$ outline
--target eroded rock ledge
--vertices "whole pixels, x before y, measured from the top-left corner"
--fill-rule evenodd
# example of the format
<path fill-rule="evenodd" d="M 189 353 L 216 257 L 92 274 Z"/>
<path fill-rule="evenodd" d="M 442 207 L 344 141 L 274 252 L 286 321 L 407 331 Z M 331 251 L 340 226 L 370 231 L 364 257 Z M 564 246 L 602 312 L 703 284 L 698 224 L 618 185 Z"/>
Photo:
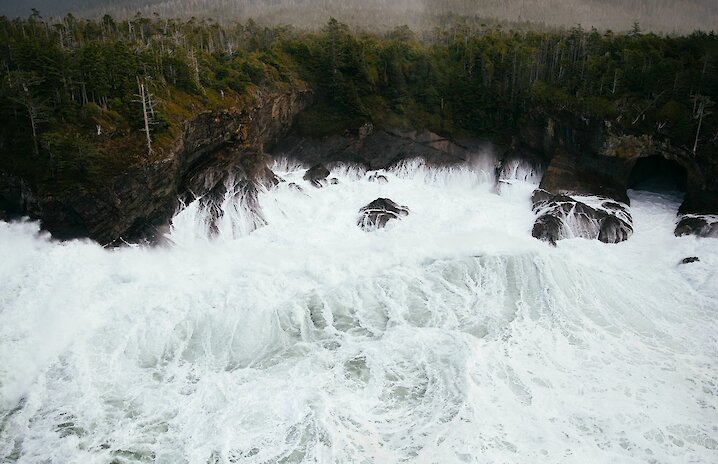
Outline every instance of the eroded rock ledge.
<path fill-rule="evenodd" d="M 228 189 L 250 195 L 259 184 L 269 187 L 279 181 L 267 166 L 272 157 L 292 158 L 310 166 L 321 166 L 308 174 L 316 187 L 328 183 L 325 166 L 338 162 L 358 163 L 370 170 L 386 169 L 410 158 L 421 158 L 430 167 L 465 163 L 482 150 L 485 141 L 476 140 L 451 141 L 427 130 L 410 132 L 387 129 L 376 129 L 367 123 L 355 134 L 336 135 L 319 139 L 303 138 L 291 133 L 294 117 L 310 104 L 312 95 L 307 89 L 256 90 L 253 98 L 241 107 L 203 113 L 185 123 L 180 137 L 164 159 L 132 168 L 99 190 L 67 192 L 60 196 L 35 191 L 25 180 L 0 174 L 0 219 L 16 214 L 41 219 L 43 226 L 59 239 L 88 237 L 102 244 L 125 241 L 153 241 L 159 238 L 180 204 L 205 195 L 204 208 L 215 208 Z M 627 193 L 632 172 L 640 159 L 656 155 L 670 161 L 686 171 L 686 193 L 675 234 L 714 237 L 718 235 L 718 159 L 702 153 L 695 155 L 660 138 L 621 133 L 604 121 L 591 121 L 567 112 L 552 114 L 530 110 L 519 125 L 510 150 L 504 150 L 496 173 L 499 179 L 518 178 L 519 174 L 540 182 L 540 189 L 534 196 L 533 208 L 537 215 L 533 236 L 553 243 L 568 236 L 580 236 L 617 244 L 632 235 L 632 224 Z M 588 204 L 581 197 L 601 197 L 601 202 Z M 379 182 L 386 180 L 377 175 L 373 180 Z M 221 210 L 211 217 L 221 218 Z"/>
<path fill-rule="evenodd" d="M 567 238 L 577 238 L 596 239 L 605 243 L 618 243 L 626 240 L 633 234 L 632 220 L 627 205 L 606 199 L 596 198 L 597 205 L 591 206 L 577 199 L 561 194 L 552 194 L 544 190 L 536 190 L 532 198 L 534 211 L 538 216 L 531 233 L 535 238 L 546 241 L 555 246 L 557 241 Z"/>
<path fill-rule="evenodd" d="M 685 198 L 679 210 L 680 215 L 676 235 L 693 234 L 703 236 L 712 236 L 716 233 L 712 216 L 718 213 L 718 160 L 708 152 L 699 152 L 696 156 L 685 148 L 673 146 L 668 140 L 656 136 L 640 135 L 623 133 L 605 121 L 589 120 L 568 112 L 549 114 L 539 111 L 531 111 L 521 122 L 515 144 L 515 157 L 531 160 L 539 156 L 549 160 L 548 166 L 541 180 L 540 189 L 553 195 L 584 196 L 599 196 L 627 205 L 631 204 L 627 194 L 630 177 L 639 159 L 657 156 L 674 163 L 678 169 L 684 169 L 686 174 Z M 538 217 L 537 230 L 557 228 L 550 216 Z M 623 227 L 619 227 L 617 240 L 624 236 Z M 592 212 L 587 212 L 587 216 L 597 216 Z M 564 214 L 556 212 L 555 217 Z M 568 204 L 567 200 L 558 203 Z"/>
<path fill-rule="evenodd" d="M 448 165 L 466 162 L 481 149 L 481 142 L 477 140 L 452 141 L 429 131 L 403 131 L 396 129 L 376 129 L 370 124 L 366 124 L 355 134 L 336 135 L 320 138 L 308 138 L 291 135 L 282 140 L 272 151 L 272 156 L 290 158 L 312 166 L 322 164 L 326 165 L 336 162 L 344 162 L 360 164 L 370 170 L 386 169 L 409 158 L 422 158 L 429 166 Z"/>
<path fill-rule="evenodd" d="M 227 110 L 206 112 L 184 123 L 182 134 L 164 159 L 148 164 L 134 167 L 116 178 L 110 184 L 93 192 L 71 191 L 59 196 L 35 192 L 25 180 L 0 176 L 0 208 L 10 214 L 25 215 L 41 220 L 43 227 L 60 239 L 88 237 L 103 245 L 119 241 L 154 241 L 160 236 L 178 208 L 178 200 L 187 200 L 222 187 L 228 178 L 255 182 L 271 182 L 273 175 L 267 168 L 268 157 L 264 154 L 265 147 L 271 147 L 290 129 L 295 116 L 311 102 L 311 91 L 295 88 L 290 90 L 256 90 L 247 104 Z"/>

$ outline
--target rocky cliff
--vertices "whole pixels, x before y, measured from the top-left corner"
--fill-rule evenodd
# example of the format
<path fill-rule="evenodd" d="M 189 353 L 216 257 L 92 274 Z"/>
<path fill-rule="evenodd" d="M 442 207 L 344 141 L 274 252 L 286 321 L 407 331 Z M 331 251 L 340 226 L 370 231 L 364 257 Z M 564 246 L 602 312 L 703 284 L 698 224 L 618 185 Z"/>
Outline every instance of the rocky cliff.
<path fill-rule="evenodd" d="M 475 154 L 479 152 L 486 143 L 476 139 L 469 139 L 458 141 L 450 140 L 427 130 L 419 131 L 407 131 L 389 128 L 375 128 L 368 122 L 354 134 L 340 134 L 319 138 L 303 137 L 291 135 L 283 139 L 274 149 L 272 153 L 274 157 L 285 157 L 300 161 L 308 165 L 325 164 L 336 162 L 347 162 L 359 164 L 370 170 L 385 169 L 410 158 L 420 158 L 430 165 L 448 165 L 466 162 Z"/>
<path fill-rule="evenodd" d="M 602 120 L 591 120 L 566 112 L 549 114 L 541 111 L 533 111 L 528 113 L 520 124 L 514 147 L 515 156 L 531 159 L 538 157 L 550 160 L 539 188 L 554 195 L 588 195 L 602 197 L 629 205 L 627 191 L 631 177 L 642 168 L 638 166 L 639 160 L 650 157 L 659 157 L 671 163 L 673 169 L 685 171 L 685 199 L 679 211 L 684 217 L 676 230 L 676 234 L 693 233 L 700 235 L 711 235 L 701 232 L 712 228 L 702 226 L 692 231 L 683 223 L 683 219 L 701 217 L 710 224 L 709 215 L 718 213 L 718 159 L 707 151 L 700 151 L 695 155 L 685 148 L 675 146 L 658 134 L 652 135 L 633 134 Z"/>
<path fill-rule="evenodd" d="M 134 166 L 94 191 L 68 191 L 59 195 L 35 190 L 32 185 L 23 179 L 0 174 L 0 209 L 6 216 L 23 215 L 42 220 L 42 226 L 58 238 L 88 237 L 102 244 L 107 244 L 119 241 L 156 240 L 179 206 L 178 200 L 185 200 L 212 190 L 230 175 L 241 178 L 258 179 L 268 176 L 264 148 L 273 146 L 291 126 L 295 116 L 311 102 L 311 91 L 296 88 L 287 90 L 255 90 L 242 105 L 225 110 L 205 112 L 185 122 L 179 137 L 161 160 Z"/>
<path fill-rule="evenodd" d="M 25 215 L 42 220 L 43 227 L 59 238 L 88 237 L 102 244 L 158 239 L 180 206 L 203 194 L 208 199 L 220 199 L 230 186 L 235 191 L 253 191 L 257 182 L 268 184 L 278 181 L 266 165 L 272 156 L 293 158 L 310 166 L 335 162 L 355 162 L 371 170 L 387 168 L 409 158 L 420 157 L 429 165 L 443 165 L 467 162 L 484 147 L 480 139 L 453 141 L 427 131 L 405 131 L 375 128 L 367 123 L 354 134 L 343 134 L 320 138 L 304 138 L 290 133 L 294 117 L 311 103 L 310 90 L 294 88 L 281 91 L 257 90 L 240 106 L 202 113 L 185 122 L 181 134 L 163 159 L 134 166 L 95 191 L 70 191 L 59 195 L 38 191 L 26 180 L 0 174 L 0 215 Z M 498 178 L 518 163 L 531 167 L 529 171 L 543 175 L 534 203 L 537 220 L 532 235 L 553 243 L 568 236 L 583 236 L 613 243 L 628 239 L 633 231 L 627 191 L 636 172 L 641 170 L 640 161 L 651 157 L 663 159 L 674 169 L 685 171 L 685 199 L 681 208 L 676 233 L 718 237 L 718 157 L 701 152 L 696 155 L 657 136 L 632 134 L 604 121 L 589 120 L 568 112 L 551 113 L 536 110 L 528 112 L 518 126 L 510 150 L 497 147 L 503 154 Z M 580 196 L 598 197 L 599 203 L 588 205 Z M 582 224 L 579 232 L 566 230 L 567 224 Z"/>

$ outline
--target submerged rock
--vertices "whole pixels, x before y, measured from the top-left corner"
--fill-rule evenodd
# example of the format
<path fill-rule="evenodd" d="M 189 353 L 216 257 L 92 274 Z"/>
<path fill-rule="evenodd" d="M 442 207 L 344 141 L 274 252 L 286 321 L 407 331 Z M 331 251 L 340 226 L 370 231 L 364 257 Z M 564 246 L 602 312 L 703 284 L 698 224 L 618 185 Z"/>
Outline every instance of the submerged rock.
<path fill-rule="evenodd" d="M 705 238 L 711 237 L 714 238 L 718 238 L 718 217 L 713 216 L 687 215 L 681 218 L 675 230 L 675 236 L 694 235 Z"/>
<path fill-rule="evenodd" d="M 385 175 L 374 172 L 368 178 L 369 181 L 381 184 L 385 184 L 388 183 L 388 179 Z"/>
<path fill-rule="evenodd" d="M 307 171 L 303 177 L 303 179 L 311 183 L 315 187 L 319 188 L 323 187 L 327 177 L 330 175 L 330 171 L 322 164 L 317 164 L 312 167 Z"/>
<path fill-rule="evenodd" d="M 286 186 L 291 190 L 298 191 L 296 192 L 301 192 L 303 191 L 302 187 L 297 184 L 293 182 L 290 183 Z"/>
<path fill-rule="evenodd" d="M 390 220 L 397 219 L 408 215 L 409 211 L 408 207 L 399 205 L 390 199 L 382 198 L 378 198 L 367 205 L 360 210 L 360 216 L 358 220 L 358 226 L 367 231 L 385 227 Z"/>
<path fill-rule="evenodd" d="M 618 243 L 626 240 L 633 234 L 632 218 L 625 205 L 611 201 L 606 201 L 597 207 L 592 207 L 567 195 L 559 194 L 553 194 L 544 190 L 537 190 L 533 196 L 533 210 L 539 214 L 532 231 L 532 236 L 555 245 L 557 241 L 566 238 L 580 237 L 590 239 L 596 239 L 605 243 Z"/>
<path fill-rule="evenodd" d="M 700 259 L 697 257 L 686 257 L 688 258 L 684 258 L 681 262 L 681 264 L 688 264 L 698 262 L 700 262 Z"/>

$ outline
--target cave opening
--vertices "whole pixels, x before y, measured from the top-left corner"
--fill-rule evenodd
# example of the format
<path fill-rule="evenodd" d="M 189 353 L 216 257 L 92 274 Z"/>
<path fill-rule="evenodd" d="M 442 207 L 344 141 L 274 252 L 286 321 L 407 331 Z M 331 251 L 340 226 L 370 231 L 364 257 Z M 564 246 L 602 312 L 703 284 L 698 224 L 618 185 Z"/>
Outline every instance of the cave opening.
<path fill-rule="evenodd" d="M 675 161 L 671 160 L 656 155 L 638 159 L 634 167 L 631 172 L 628 184 L 629 189 L 650 191 L 655 192 L 685 192 L 687 183 L 687 173 L 685 168 Z"/>

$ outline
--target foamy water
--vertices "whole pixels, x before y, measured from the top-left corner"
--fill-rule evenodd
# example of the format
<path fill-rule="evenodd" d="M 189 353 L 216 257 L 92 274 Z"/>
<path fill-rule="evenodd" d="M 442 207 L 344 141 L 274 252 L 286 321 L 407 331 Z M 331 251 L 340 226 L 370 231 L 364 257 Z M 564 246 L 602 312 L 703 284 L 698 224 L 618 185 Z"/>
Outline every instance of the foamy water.
<path fill-rule="evenodd" d="M 347 167 L 332 170 L 339 183 L 317 190 L 302 180 L 304 169 L 282 162 L 273 169 L 287 182 L 258 196 L 259 211 L 250 215 L 240 197 L 227 198 L 216 238 L 207 236 L 207 219 L 197 201 L 176 217 L 170 237 L 176 245 L 162 250 L 140 247 L 106 250 L 85 240 L 56 244 L 33 223 L 0 225 L 0 462 L 39 463 L 539 463 L 712 463 L 718 460 L 718 240 L 673 237 L 679 196 L 631 191 L 635 235 L 617 246 L 579 239 L 563 240 L 555 249 L 530 237 L 533 220 L 530 198 L 536 176 L 515 172 L 516 180 L 496 186 L 489 163 L 434 171 L 413 162 L 386 174 L 388 184 L 370 182 L 368 173 Z M 355 225 L 359 209 L 380 196 L 410 207 L 410 216 L 367 234 Z M 683 257 L 700 256 L 698 264 L 678 265 Z"/>

